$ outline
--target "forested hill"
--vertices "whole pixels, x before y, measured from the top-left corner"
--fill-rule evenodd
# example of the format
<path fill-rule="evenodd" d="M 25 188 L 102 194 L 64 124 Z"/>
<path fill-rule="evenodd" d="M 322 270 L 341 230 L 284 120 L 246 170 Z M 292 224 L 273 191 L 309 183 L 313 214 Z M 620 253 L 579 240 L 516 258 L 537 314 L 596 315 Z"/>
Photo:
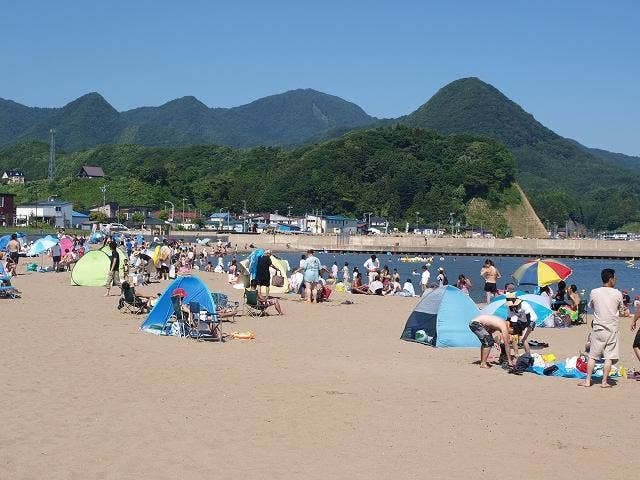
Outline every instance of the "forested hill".
<path fill-rule="evenodd" d="M 174 146 L 203 143 L 210 143 L 241 147 L 264 145 L 276 145 L 289 146 L 303 143 L 305 139 L 330 129 L 343 127 L 354 128 L 371 123 L 375 120 L 356 105 L 340 98 L 310 89 L 299 89 L 263 98 L 242 106 L 230 108 L 210 108 L 193 97 L 185 97 L 171 101 L 159 107 L 143 107 L 119 113 L 98 93 L 87 94 L 60 108 L 42 108 L 28 107 L 9 100 L 0 99 L 0 145 L 7 145 L 23 139 L 48 141 L 50 128 L 56 129 L 57 143 L 61 148 L 70 151 L 105 144 L 138 144 L 152 146 Z"/>
<path fill-rule="evenodd" d="M 531 115 L 492 86 L 476 78 L 465 78 L 453 82 L 444 87 L 425 104 L 409 115 L 399 118 L 398 122 L 411 126 L 434 129 L 443 133 L 467 133 L 488 136 L 507 146 L 513 155 L 518 167 L 517 177 L 542 220 L 563 224 L 569 218 L 596 229 L 614 229 L 632 221 L 637 221 L 640 208 L 640 174 L 614 164 L 602 155 L 597 155 L 572 141 L 558 135 L 541 124 Z"/>
<path fill-rule="evenodd" d="M 41 180 L 18 186 L 7 186 L 19 195 L 18 201 L 41 199 L 52 193 L 73 201 L 76 208 L 85 209 L 101 202 L 100 185 L 108 183 L 108 198 L 123 204 L 141 204 L 161 206 L 166 199 L 182 204 L 182 198 L 203 211 L 227 210 L 240 211 L 244 199 L 251 210 L 285 212 L 290 205 L 298 215 L 318 209 L 328 212 L 360 217 L 367 211 L 386 216 L 404 226 L 404 221 L 414 222 L 418 211 L 421 223 L 448 222 L 450 213 L 460 222 L 477 220 L 498 230 L 505 227 L 500 215 L 489 215 L 489 208 L 497 211 L 519 202 L 519 195 L 513 188 L 515 165 L 510 152 L 493 140 L 465 135 L 443 137 L 435 132 L 400 126 L 353 132 L 326 143 L 289 150 L 272 147 L 241 149 L 206 145 L 176 148 L 121 145 L 104 146 L 58 156 L 58 177 L 52 182 Z M 45 178 L 47 152 L 45 144 L 26 143 L 0 149 L 0 170 L 22 158 L 22 167 L 35 166 L 29 173 Z M 81 165 L 102 166 L 109 178 L 103 181 L 73 178 Z M 466 209 L 473 198 L 479 199 L 471 213 Z"/>

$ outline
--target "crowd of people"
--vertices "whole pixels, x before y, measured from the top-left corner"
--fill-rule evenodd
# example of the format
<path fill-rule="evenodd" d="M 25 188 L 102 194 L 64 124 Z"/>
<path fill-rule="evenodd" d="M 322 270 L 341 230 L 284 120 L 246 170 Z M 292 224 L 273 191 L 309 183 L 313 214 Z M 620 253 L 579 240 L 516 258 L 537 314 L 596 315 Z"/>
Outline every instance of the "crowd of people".
<path fill-rule="evenodd" d="M 593 311 L 590 331 L 584 348 L 586 360 L 586 378 L 578 384 L 589 388 L 593 383 L 593 374 L 597 362 L 602 361 L 602 376 L 601 387 L 606 388 L 611 386 L 609 376 L 613 365 L 620 359 L 619 340 L 620 318 L 628 316 L 630 299 L 625 299 L 625 292 L 615 288 L 617 280 L 613 269 L 606 268 L 601 271 L 602 286 L 590 291 L 588 305 Z M 491 349 L 497 344 L 500 349 L 499 362 L 515 367 L 518 354 L 518 339 L 525 349 L 525 355 L 530 355 L 527 339 L 530 332 L 535 328 L 536 314 L 526 302 L 519 298 L 512 292 L 508 292 L 505 297 L 509 312 L 506 318 L 493 315 L 479 315 L 469 323 L 469 328 L 478 338 L 481 344 L 479 366 L 486 369 L 491 366 L 488 360 Z M 559 311 L 568 307 L 578 308 L 582 301 L 575 285 L 566 286 L 566 282 L 560 281 L 555 294 L 548 286 L 541 289 L 541 295 L 548 297 L 550 307 Z M 631 347 L 636 356 L 640 361 L 640 330 L 638 328 Z M 640 316 L 640 308 L 637 308 L 630 326 L 631 331 L 636 330 Z"/>
<path fill-rule="evenodd" d="M 105 283 L 105 296 L 110 295 L 113 285 L 120 286 L 127 295 L 136 299 L 148 311 L 161 295 L 146 295 L 135 291 L 134 287 L 189 274 L 194 270 L 227 274 L 228 284 L 238 283 L 240 273 L 236 255 L 225 265 L 224 256 L 237 251 L 228 243 L 198 246 L 179 239 L 148 242 L 129 236 L 105 236 L 103 244 L 109 254 L 109 269 Z M 374 253 L 361 265 L 339 264 L 336 259 L 330 267 L 322 265 L 313 249 L 308 249 L 288 279 L 289 292 L 300 294 L 307 303 L 317 303 L 327 299 L 332 288 L 343 288 L 353 294 L 412 297 L 417 295 L 412 278 L 402 280 L 397 268 L 389 269 Z M 468 326 L 481 342 L 480 367 L 489 368 L 489 352 L 494 345 L 500 345 L 500 361 L 513 366 L 521 346 L 528 355 L 530 351 L 528 338 L 539 319 L 529 303 L 518 296 L 514 283 L 505 283 L 502 289 L 497 288 L 501 273 L 491 259 L 486 259 L 478 274 L 484 281 L 483 291 L 488 304 L 496 295 L 504 294 L 508 312 L 506 318 L 480 314 Z M 632 301 L 628 291 L 615 289 L 616 279 L 614 270 L 604 269 L 601 274 L 603 286 L 590 291 L 588 305 L 593 311 L 591 330 L 585 349 L 588 360 L 587 378 L 581 385 L 591 386 L 593 369 L 597 359 L 604 358 L 604 379 L 619 357 L 618 334 L 620 317 L 628 317 L 635 308 L 631 329 L 636 330 L 640 316 L 640 295 Z M 560 281 L 554 285 L 546 285 L 535 289 L 544 305 L 553 312 L 554 326 L 567 326 L 576 320 L 587 304 L 576 285 Z M 258 303 L 265 307 L 273 306 L 279 314 L 284 314 L 279 298 L 269 295 L 272 285 L 282 286 L 286 274 L 272 260 L 272 252 L 267 250 L 258 258 L 256 273 L 247 288 L 256 292 Z M 85 253 L 87 238 L 79 236 L 68 236 L 62 228 L 57 234 L 60 242 L 52 246 L 49 252 L 55 271 L 70 270 Z M 11 276 L 16 274 L 21 253 L 27 248 L 14 233 L 7 244 L 4 259 L 5 271 Z M 439 267 L 433 281 L 427 264 L 420 273 L 414 271 L 412 276 L 419 276 L 421 294 L 450 283 L 444 267 Z M 471 279 L 461 273 L 453 285 L 468 296 L 472 288 Z M 631 347 L 640 361 L 640 328 Z M 119 250 L 126 252 L 123 266 Z M 121 283 L 120 274 L 123 269 L 126 276 Z M 212 256 L 218 260 L 213 266 Z M 602 386 L 609 386 L 605 379 Z"/>

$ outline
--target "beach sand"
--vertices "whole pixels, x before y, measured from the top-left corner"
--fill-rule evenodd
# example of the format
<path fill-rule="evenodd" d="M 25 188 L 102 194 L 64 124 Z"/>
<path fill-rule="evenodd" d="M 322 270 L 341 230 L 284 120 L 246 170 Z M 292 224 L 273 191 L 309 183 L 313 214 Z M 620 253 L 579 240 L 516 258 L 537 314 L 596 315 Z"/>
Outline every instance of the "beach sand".
<path fill-rule="evenodd" d="M 304 479 L 505 478 L 634 478 L 638 471 L 640 382 L 620 379 L 612 389 L 579 388 L 573 379 L 509 375 L 498 367 L 485 371 L 472 363 L 479 357 L 476 349 L 439 350 L 399 340 L 405 321 L 418 300 L 334 294 L 328 304 L 307 305 L 288 295 L 282 302 L 286 315 L 260 318 L 237 317 L 235 324 L 224 323 L 224 332 L 254 330 L 256 340 L 209 343 L 141 333 L 138 329 L 143 317 L 120 313 L 116 308 L 117 296 L 103 297 L 103 288 L 69 287 L 69 273 L 36 273 L 15 277 L 14 284 L 23 291 L 22 299 L 0 301 L 3 332 L 0 342 L 2 354 L 0 416 L 0 479 L 184 478 Z M 586 326 L 565 329 L 538 329 L 532 338 L 548 342 L 557 358 L 575 355 L 585 342 Z M 640 369 L 631 349 L 630 319 L 621 320 L 621 364 Z M 229 292 L 232 300 L 240 300 L 241 291 L 228 287 L 225 274 L 201 273 L 212 290 Z M 139 289 L 152 294 L 163 290 L 166 282 Z M 348 298 L 353 305 L 339 303 Z"/>

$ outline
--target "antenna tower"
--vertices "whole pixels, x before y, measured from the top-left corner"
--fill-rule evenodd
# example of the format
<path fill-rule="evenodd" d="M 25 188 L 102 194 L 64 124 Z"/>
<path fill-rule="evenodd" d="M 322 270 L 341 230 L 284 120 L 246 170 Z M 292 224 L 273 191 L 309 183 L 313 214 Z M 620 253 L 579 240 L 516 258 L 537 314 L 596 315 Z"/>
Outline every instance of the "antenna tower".
<path fill-rule="evenodd" d="M 50 132 L 51 135 L 50 140 L 50 153 L 49 160 L 48 175 L 48 179 L 52 181 L 55 176 L 56 164 L 56 158 L 55 135 L 55 129 L 51 129 Z"/>

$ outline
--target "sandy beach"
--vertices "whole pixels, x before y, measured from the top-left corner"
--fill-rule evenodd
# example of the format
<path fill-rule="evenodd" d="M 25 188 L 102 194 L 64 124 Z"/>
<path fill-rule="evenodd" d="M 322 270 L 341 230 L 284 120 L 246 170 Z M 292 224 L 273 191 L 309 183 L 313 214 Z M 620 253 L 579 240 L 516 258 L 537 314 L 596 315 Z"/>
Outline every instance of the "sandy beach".
<path fill-rule="evenodd" d="M 620 378 L 613 389 L 579 388 L 576 380 L 525 375 L 511 376 L 497 366 L 485 372 L 472 363 L 479 357 L 476 349 L 439 350 L 399 340 L 405 321 L 418 299 L 390 298 L 334 294 L 326 304 L 307 305 L 288 295 L 282 298 L 285 315 L 256 318 L 241 316 L 223 326 L 224 332 L 253 330 L 256 340 L 210 343 L 144 334 L 138 330 L 143 317 L 120 313 L 116 308 L 117 296 L 103 297 L 103 288 L 69 287 L 69 273 L 20 274 L 13 282 L 23 293 L 22 299 L 0 301 L 3 322 L 0 416 L 0 479 L 242 478 L 246 479 L 315 478 L 388 479 L 415 478 L 634 478 L 640 465 L 637 457 L 640 383 Z M 576 354 L 584 344 L 588 329 L 582 326 L 568 329 L 537 329 L 532 337 L 552 345 L 547 350 L 560 358 Z M 630 319 L 621 319 L 621 364 L 639 369 L 631 348 Z M 226 275 L 200 273 L 212 290 L 228 292 L 232 300 L 240 300 L 241 292 L 226 285 Z M 150 294 L 162 291 L 168 282 L 139 289 Z"/>

